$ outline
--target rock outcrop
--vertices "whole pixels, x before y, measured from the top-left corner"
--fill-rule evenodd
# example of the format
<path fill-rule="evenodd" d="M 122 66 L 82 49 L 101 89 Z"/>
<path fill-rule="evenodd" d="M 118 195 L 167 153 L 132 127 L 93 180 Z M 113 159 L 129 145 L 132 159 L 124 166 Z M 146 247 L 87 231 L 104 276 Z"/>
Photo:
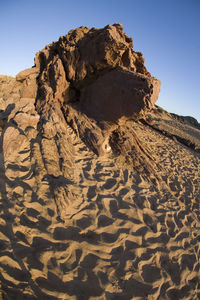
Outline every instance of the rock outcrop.
<path fill-rule="evenodd" d="M 122 25 L 118 24 L 114 24 L 101 29 L 83 27 L 70 31 L 67 36 L 61 37 L 58 42 L 54 42 L 38 53 L 35 59 L 36 68 L 40 69 L 40 73 L 38 77 L 38 84 L 37 107 L 41 108 L 47 103 L 58 101 L 63 104 L 70 103 L 79 102 L 79 109 L 96 120 L 115 121 L 124 116 L 138 118 L 145 114 L 148 110 L 152 108 L 158 97 L 160 86 L 160 82 L 151 76 L 144 66 L 144 60 L 141 53 L 133 51 L 133 41 L 123 31 Z"/>
<path fill-rule="evenodd" d="M 35 61 L 35 67 L 32 69 L 31 76 L 39 71 L 37 79 L 36 109 L 45 120 L 52 116 L 52 110 L 56 110 L 56 114 L 64 117 L 66 122 L 76 131 L 87 146 L 97 154 L 107 153 L 111 146 L 106 142 L 112 138 L 112 132 L 122 118 L 129 118 L 138 119 L 144 116 L 154 105 L 158 97 L 160 88 L 160 81 L 151 76 L 144 65 L 144 60 L 141 53 L 133 51 L 133 41 L 123 31 L 122 25 L 118 24 L 114 24 L 101 29 L 82 27 L 70 31 L 67 35 L 62 37 L 56 42 L 52 43 L 36 54 Z M 23 91 L 21 92 L 26 94 L 27 85 Z M 17 78 L 24 77 L 19 74 Z"/>

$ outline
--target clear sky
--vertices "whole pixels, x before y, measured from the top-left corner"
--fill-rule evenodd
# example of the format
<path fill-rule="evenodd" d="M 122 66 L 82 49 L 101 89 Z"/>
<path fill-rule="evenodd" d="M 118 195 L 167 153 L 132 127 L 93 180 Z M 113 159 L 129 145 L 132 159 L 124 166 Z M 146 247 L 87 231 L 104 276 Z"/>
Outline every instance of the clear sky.
<path fill-rule="evenodd" d="M 146 65 L 151 74 L 161 80 L 162 85 L 160 95 L 157 104 L 169 111 L 183 115 L 191 115 L 200 121 L 200 0 L 87 0 L 0 0 L 0 74 L 11 75 L 15 76 L 20 71 L 33 65 L 35 53 L 51 42 L 57 40 L 59 36 L 67 34 L 69 30 L 83 25 L 91 27 L 101 28 L 108 24 L 122 23 L 126 33 L 133 38 L 134 50 L 142 52 L 146 61 Z"/>

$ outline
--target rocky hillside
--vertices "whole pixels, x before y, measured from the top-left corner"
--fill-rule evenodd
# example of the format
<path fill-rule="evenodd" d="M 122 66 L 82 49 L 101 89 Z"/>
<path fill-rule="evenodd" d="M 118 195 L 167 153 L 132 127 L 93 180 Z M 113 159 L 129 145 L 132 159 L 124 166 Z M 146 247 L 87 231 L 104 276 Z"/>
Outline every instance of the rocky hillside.
<path fill-rule="evenodd" d="M 133 50 L 133 41 L 124 32 L 120 23 L 100 29 L 81 27 L 71 31 L 36 54 L 34 67 L 20 72 L 16 77 L 0 76 L 0 268 L 0 289 L 3 299 L 58 299 L 63 300 L 110 299 L 200 299 L 199 253 L 200 229 L 199 206 L 200 184 L 200 132 L 199 125 L 193 118 L 185 118 L 170 114 L 155 105 L 160 89 L 160 82 L 147 71 L 142 54 Z"/>

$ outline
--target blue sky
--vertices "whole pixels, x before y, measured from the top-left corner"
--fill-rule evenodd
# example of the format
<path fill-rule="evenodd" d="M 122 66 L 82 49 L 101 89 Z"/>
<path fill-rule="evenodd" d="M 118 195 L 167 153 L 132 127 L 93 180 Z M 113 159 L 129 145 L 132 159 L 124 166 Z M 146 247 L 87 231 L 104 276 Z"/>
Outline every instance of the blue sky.
<path fill-rule="evenodd" d="M 200 121 L 200 6 L 200 0 L 103 0 L 99 1 L 93 0 L 25 0 L 0 0 L 0 26 L 1 30 L 0 61 L 0 74 L 15 75 L 20 71 L 33 65 L 35 53 L 40 50 L 47 44 L 58 39 L 60 35 L 65 35 L 68 31 L 81 25 L 100 28 L 108 24 L 122 23 L 126 33 L 133 38 L 134 50 L 142 52 L 146 61 L 146 65 L 151 74 L 161 80 L 162 85 L 160 95 L 157 104 L 171 112 L 183 115 L 191 115 Z"/>

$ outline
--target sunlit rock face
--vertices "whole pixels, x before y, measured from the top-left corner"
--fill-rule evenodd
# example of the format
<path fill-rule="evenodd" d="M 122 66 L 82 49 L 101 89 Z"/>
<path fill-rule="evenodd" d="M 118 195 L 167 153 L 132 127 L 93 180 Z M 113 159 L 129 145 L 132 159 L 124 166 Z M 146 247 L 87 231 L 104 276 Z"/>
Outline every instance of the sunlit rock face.
<path fill-rule="evenodd" d="M 124 116 L 136 118 L 140 117 L 152 108 L 158 97 L 160 88 L 160 81 L 151 76 L 144 65 L 144 60 L 141 53 L 133 51 L 133 41 L 123 31 L 122 24 L 109 25 L 102 29 L 90 29 L 87 27 L 81 27 L 70 31 L 67 36 L 60 37 L 59 41 L 53 43 L 47 46 L 36 55 L 35 61 L 36 67 L 41 70 L 38 79 L 39 88 L 37 98 L 37 107 L 41 108 L 47 103 L 58 101 L 63 104 L 76 102 L 78 108 L 89 116 L 97 120 L 115 121 Z"/>
<path fill-rule="evenodd" d="M 101 29 L 82 27 L 72 30 L 65 36 L 60 37 L 58 41 L 46 46 L 45 48 L 36 54 L 35 61 L 35 69 L 38 73 L 37 80 L 36 108 L 41 117 L 45 120 L 51 118 L 54 112 L 57 118 L 64 118 L 65 122 L 74 130 L 94 153 L 101 155 L 108 152 L 104 149 L 110 149 L 109 141 L 113 140 L 112 136 L 113 132 L 117 130 L 121 133 L 121 128 L 116 129 L 116 126 L 124 124 L 124 120 L 127 118 L 136 120 L 145 116 L 153 107 L 158 97 L 160 88 L 160 81 L 155 78 L 147 71 L 142 54 L 133 50 L 133 41 L 123 31 L 122 24 L 109 25 Z M 131 133 L 131 136 L 126 138 L 132 142 L 127 144 L 126 151 L 120 151 L 125 153 L 132 148 L 131 144 L 135 145 L 137 149 L 136 154 L 136 161 L 138 157 L 137 152 L 141 152 L 142 146 L 138 148 L 139 141 L 133 141 L 138 138 Z M 101 145 L 105 145 L 106 140 L 106 148 Z"/>

